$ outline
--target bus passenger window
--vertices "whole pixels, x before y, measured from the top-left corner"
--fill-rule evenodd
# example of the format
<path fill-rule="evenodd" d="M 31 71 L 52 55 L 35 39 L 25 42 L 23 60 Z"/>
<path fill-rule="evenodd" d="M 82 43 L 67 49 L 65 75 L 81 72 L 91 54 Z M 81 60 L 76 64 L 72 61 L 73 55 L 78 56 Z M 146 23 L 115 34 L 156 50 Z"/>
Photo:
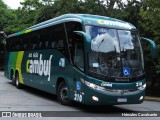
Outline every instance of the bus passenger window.
<path fill-rule="evenodd" d="M 48 46 L 46 46 L 46 41 L 48 41 L 49 37 L 47 30 L 42 30 L 41 32 L 40 30 L 39 43 L 38 48 L 41 49 L 47 49 Z"/>
<path fill-rule="evenodd" d="M 42 48 L 42 42 L 39 42 L 39 46 L 38 44 L 39 49 Z"/>
<path fill-rule="evenodd" d="M 82 24 L 78 22 L 67 22 L 65 23 L 66 29 L 68 40 L 68 45 L 70 53 L 70 57 L 72 61 L 73 64 L 79 68 L 79 69 L 84 70 L 84 61 L 83 46 L 83 37 L 80 37 L 82 36 L 76 34 L 74 31 L 82 31 Z"/>
<path fill-rule="evenodd" d="M 30 50 L 30 43 L 31 39 L 30 41 L 30 35 L 28 35 L 24 37 L 22 41 L 23 43 L 24 41 L 24 50 L 27 50 L 25 51 Z"/>
<path fill-rule="evenodd" d="M 84 61 L 83 46 L 83 37 L 79 36 L 81 35 L 76 35 L 75 40 L 77 42 L 75 42 L 74 57 L 74 63 L 79 69 L 84 70 Z"/>
<path fill-rule="evenodd" d="M 50 32 L 51 36 L 50 38 L 51 46 L 52 49 L 55 49 L 63 53 L 64 55 L 65 53 L 65 46 L 66 48 L 65 44 L 64 46 L 66 38 L 65 37 L 65 32 L 63 24 L 59 24 L 54 26 L 50 29 L 53 31 Z"/>
<path fill-rule="evenodd" d="M 35 43 L 33 43 L 32 48 L 33 50 L 37 49 L 37 44 Z"/>
<path fill-rule="evenodd" d="M 51 48 L 55 48 L 55 43 L 56 42 L 52 41 L 51 46 Z"/>
<path fill-rule="evenodd" d="M 19 47 L 20 45 L 19 50 L 22 51 L 23 49 L 23 45 L 21 37 L 19 40 Z"/>
<path fill-rule="evenodd" d="M 31 41 L 31 46 L 32 48 L 30 49 L 35 50 L 38 48 L 38 43 L 39 45 L 38 40 L 38 34 L 36 33 L 34 33 L 31 38 L 32 38 Z"/>
<path fill-rule="evenodd" d="M 27 50 L 27 43 L 25 43 L 24 46 L 24 50 Z"/>
<path fill-rule="evenodd" d="M 50 49 L 54 49 L 55 47 L 55 42 L 53 41 L 49 41 L 48 44 L 48 48 Z"/>
<path fill-rule="evenodd" d="M 64 54 L 65 51 L 64 46 L 64 40 L 58 40 L 54 42 L 54 45 L 55 49 L 56 49 Z"/>
<path fill-rule="evenodd" d="M 19 51 L 20 47 L 20 43 L 19 39 L 16 39 L 15 50 L 15 51 Z"/>
<path fill-rule="evenodd" d="M 45 43 L 45 47 L 48 48 L 49 44 L 49 41 L 46 41 Z"/>

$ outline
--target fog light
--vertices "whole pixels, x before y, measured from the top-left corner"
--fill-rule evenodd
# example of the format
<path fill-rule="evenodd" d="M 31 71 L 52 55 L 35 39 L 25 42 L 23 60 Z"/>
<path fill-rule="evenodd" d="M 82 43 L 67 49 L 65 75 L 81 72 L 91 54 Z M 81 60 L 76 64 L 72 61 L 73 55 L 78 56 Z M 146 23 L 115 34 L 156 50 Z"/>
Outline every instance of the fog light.
<path fill-rule="evenodd" d="M 99 101 L 98 97 L 94 96 L 92 96 L 92 99 L 95 101 Z"/>
<path fill-rule="evenodd" d="M 142 100 L 143 98 L 143 96 L 141 96 L 139 100 Z"/>

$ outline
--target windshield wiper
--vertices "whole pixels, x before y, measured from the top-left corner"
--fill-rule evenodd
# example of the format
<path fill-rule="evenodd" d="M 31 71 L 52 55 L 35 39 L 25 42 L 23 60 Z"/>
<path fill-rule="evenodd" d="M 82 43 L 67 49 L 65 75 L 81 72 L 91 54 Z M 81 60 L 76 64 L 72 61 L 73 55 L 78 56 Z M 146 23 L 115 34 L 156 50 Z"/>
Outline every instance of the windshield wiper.
<path fill-rule="evenodd" d="M 104 42 L 104 39 L 102 39 L 97 49 L 98 52 L 99 50 L 100 45 Z"/>
<path fill-rule="evenodd" d="M 104 41 L 104 39 L 102 39 L 97 49 L 98 57 L 97 55 L 98 59 L 98 63 L 100 63 L 99 58 L 99 48 Z"/>

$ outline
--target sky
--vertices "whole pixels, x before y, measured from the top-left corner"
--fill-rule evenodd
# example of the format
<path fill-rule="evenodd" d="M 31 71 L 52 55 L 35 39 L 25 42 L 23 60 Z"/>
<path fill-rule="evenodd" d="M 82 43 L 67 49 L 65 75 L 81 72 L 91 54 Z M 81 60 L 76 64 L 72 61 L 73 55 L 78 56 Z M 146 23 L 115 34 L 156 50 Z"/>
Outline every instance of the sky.
<path fill-rule="evenodd" d="M 3 0 L 3 1 L 8 7 L 12 9 L 16 9 L 20 6 L 20 2 L 23 2 L 25 0 Z"/>

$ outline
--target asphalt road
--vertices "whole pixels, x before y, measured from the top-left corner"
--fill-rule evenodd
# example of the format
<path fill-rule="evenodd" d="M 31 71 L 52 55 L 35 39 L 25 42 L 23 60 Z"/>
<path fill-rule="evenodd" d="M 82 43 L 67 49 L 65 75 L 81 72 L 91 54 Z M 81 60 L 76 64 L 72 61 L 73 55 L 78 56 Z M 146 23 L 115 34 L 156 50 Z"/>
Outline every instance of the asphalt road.
<path fill-rule="evenodd" d="M 111 118 L 115 120 L 120 119 L 132 119 L 136 117 L 123 117 L 120 115 L 123 113 L 133 113 L 137 111 L 148 111 L 146 112 L 155 111 L 160 111 L 160 102 L 157 102 L 145 101 L 141 104 L 127 105 L 118 105 L 110 107 L 108 106 L 95 106 L 97 107 L 90 106 L 86 106 L 79 104 L 75 104 L 71 106 L 65 106 L 60 104 L 57 100 L 55 95 L 52 95 L 29 87 L 25 87 L 22 89 L 18 89 L 14 86 L 12 85 L 10 80 L 6 79 L 3 74 L 3 72 L 0 72 L 0 111 L 57 111 L 53 113 L 54 115 L 58 117 L 55 119 L 67 119 L 71 120 L 76 118 L 77 119 L 82 119 L 80 116 L 88 120 L 102 120 Z M 144 117 L 144 120 L 149 119 L 153 119 L 153 117 Z M 39 120 L 47 118 L 44 118 L 36 118 L 36 120 L 38 119 Z M 138 117 L 137 116 L 136 119 L 140 119 L 142 120 L 142 118 Z M 154 117 L 154 119 L 159 119 L 158 117 Z M 7 119 L 5 118 L 0 118 L 0 120 L 3 119 Z M 53 119 L 51 117 L 47 119 Z M 16 120 L 20 118 L 14 118 Z M 67 115 L 70 117 L 65 117 Z M 75 115 L 79 114 L 79 116 Z M 11 119 L 13 120 L 13 118 L 9 118 Z M 28 118 L 24 118 L 22 119 L 26 119 Z M 63 115 L 62 116 L 62 117 L 59 116 Z M 75 116 L 77 117 L 72 117 Z M 34 118 L 30 119 L 31 120 Z"/>

